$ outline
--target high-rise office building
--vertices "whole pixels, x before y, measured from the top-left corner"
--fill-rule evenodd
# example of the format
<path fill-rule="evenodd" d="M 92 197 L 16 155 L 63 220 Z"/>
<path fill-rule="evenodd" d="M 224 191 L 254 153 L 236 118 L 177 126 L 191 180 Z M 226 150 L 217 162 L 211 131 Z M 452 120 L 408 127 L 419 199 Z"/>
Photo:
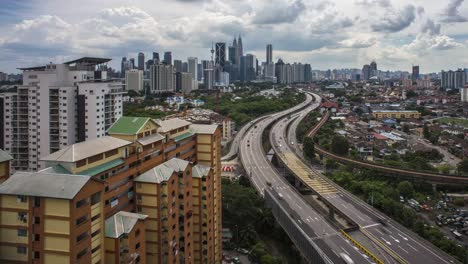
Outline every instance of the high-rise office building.
<path fill-rule="evenodd" d="M 144 53 L 140 52 L 138 55 L 138 70 L 144 71 L 145 70 L 144 65 L 145 67 L 145 57 Z"/>
<path fill-rule="evenodd" d="M 80 59 L 59 64 L 50 64 L 38 67 L 23 68 L 23 85 L 17 87 L 17 91 L 0 94 L 0 103 L 4 110 L 1 114 L 3 122 L 0 123 L 0 131 L 4 131 L 5 135 L 1 139 L 4 150 L 11 154 L 14 159 L 12 163 L 12 169 L 20 171 L 35 171 L 41 168 L 38 163 L 39 158 L 76 142 L 103 136 L 107 128 L 115 122 L 123 114 L 123 106 L 122 97 L 125 92 L 121 82 L 107 80 L 107 71 L 96 70 L 98 65 L 107 63 L 111 59 L 91 58 L 84 57 Z"/>
<path fill-rule="evenodd" d="M 176 75 L 176 91 L 179 92 L 186 94 L 191 94 L 189 93 L 193 90 L 197 90 L 195 89 L 198 88 L 198 82 L 192 78 L 190 73 L 182 72 L 177 72 Z M 197 87 L 194 87 L 194 81 L 197 85 Z"/>
<path fill-rule="evenodd" d="M 420 76 L 419 70 L 419 66 L 417 65 L 413 65 L 412 68 L 412 81 L 414 82 L 418 80 L 419 80 Z"/>
<path fill-rule="evenodd" d="M 239 35 L 238 41 L 237 44 L 237 54 L 238 60 L 237 60 L 240 65 L 240 58 L 244 56 L 243 51 L 243 45 L 241 36 Z"/>
<path fill-rule="evenodd" d="M 371 69 L 370 65 L 367 64 L 363 66 L 362 71 L 362 79 L 365 80 L 369 80 L 371 76 Z"/>
<path fill-rule="evenodd" d="M 152 65 L 150 69 L 150 92 L 154 94 L 173 92 L 175 92 L 175 77 L 174 66 L 170 65 L 165 65 L 161 63 L 157 63 L 159 64 Z"/>
<path fill-rule="evenodd" d="M 165 52 L 164 55 L 164 64 L 169 65 L 173 64 L 172 63 L 172 53 L 170 52 Z"/>
<path fill-rule="evenodd" d="M 374 61 L 373 60 L 370 64 L 370 77 L 373 77 L 378 75 L 377 63 Z"/>
<path fill-rule="evenodd" d="M 256 60 L 255 56 L 251 54 L 247 54 L 246 56 L 241 57 L 240 64 L 240 80 L 246 82 L 248 82 L 256 79 L 256 71 L 257 73 L 256 66 Z"/>
<path fill-rule="evenodd" d="M 122 57 L 121 63 L 121 67 L 120 71 L 121 69 L 120 74 L 122 79 L 123 78 L 125 77 L 126 65 L 125 65 L 127 61 L 127 58 L 126 57 Z"/>
<path fill-rule="evenodd" d="M 188 62 L 183 62 L 182 65 L 182 72 L 188 72 Z"/>
<path fill-rule="evenodd" d="M 195 57 L 189 57 L 188 60 L 188 67 L 187 71 L 191 74 L 193 79 L 198 80 L 198 59 Z"/>
<path fill-rule="evenodd" d="M 223 70 L 226 62 L 226 43 L 222 42 L 219 42 L 215 44 L 215 65 L 219 65 L 221 68 Z"/>
<path fill-rule="evenodd" d="M 126 72 L 126 76 L 125 80 L 126 88 L 127 91 L 131 90 L 136 91 L 142 91 L 143 89 L 143 71 L 141 70 L 134 69 Z"/>
<path fill-rule="evenodd" d="M 160 60 L 159 53 L 157 52 L 153 52 L 153 56 L 152 59 L 157 61 L 160 62 Z"/>
<path fill-rule="evenodd" d="M 131 65 L 129 69 L 134 69 L 136 64 L 135 65 L 135 60 L 136 59 L 132 58 L 128 61 L 130 61 Z"/>
<path fill-rule="evenodd" d="M 305 74 L 304 79 L 305 82 L 311 82 L 312 80 L 312 72 L 311 65 L 309 64 L 305 64 L 304 67 Z"/>
<path fill-rule="evenodd" d="M 268 64 L 272 64 L 273 62 L 273 48 L 272 44 L 268 44 L 266 47 L 266 63 Z"/>
<path fill-rule="evenodd" d="M 182 61 L 180 60 L 174 60 L 174 64 L 175 72 L 183 72 Z"/>
<path fill-rule="evenodd" d="M 202 63 L 204 75 L 203 82 L 206 90 L 212 90 L 214 86 L 215 79 L 213 65 L 213 61 L 203 61 L 203 63 Z"/>
<path fill-rule="evenodd" d="M 228 48 L 228 55 L 229 61 L 231 64 L 235 64 L 236 60 L 236 47 L 234 45 L 230 45 Z"/>

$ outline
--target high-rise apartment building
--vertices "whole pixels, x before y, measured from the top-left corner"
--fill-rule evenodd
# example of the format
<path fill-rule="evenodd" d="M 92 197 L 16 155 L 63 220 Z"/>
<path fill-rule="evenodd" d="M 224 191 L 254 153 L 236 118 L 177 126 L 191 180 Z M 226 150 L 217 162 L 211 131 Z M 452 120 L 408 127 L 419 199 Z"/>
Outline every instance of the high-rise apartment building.
<path fill-rule="evenodd" d="M 176 75 L 176 92 L 181 92 L 185 94 L 189 94 L 192 90 L 196 90 L 198 87 L 198 82 L 192 78 L 190 73 L 181 72 L 177 72 Z M 193 87 L 196 83 L 197 87 Z"/>
<path fill-rule="evenodd" d="M 150 69 L 150 89 L 151 93 L 155 93 L 155 94 L 159 93 L 174 92 L 175 90 L 175 77 L 174 66 L 170 65 L 166 65 L 160 63 L 152 65 Z"/>
<path fill-rule="evenodd" d="M 466 85 L 462 88 L 460 88 L 461 102 L 468 102 L 468 84 L 464 84 Z"/>
<path fill-rule="evenodd" d="M 144 71 L 146 69 L 144 68 L 145 62 L 145 57 L 144 53 L 140 52 L 138 55 L 138 70 Z"/>
<path fill-rule="evenodd" d="M 187 72 L 189 72 L 192 76 L 193 79 L 198 80 L 198 59 L 195 57 L 189 57 L 188 60 L 188 67 Z"/>
<path fill-rule="evenodd" d="M 455 71 L 449 70 L 451 71 L 442 71 L 441 74 L 441 87 L 445 89 L 459 89 L 464 88 L 464 87 L 467 82 L 465 71 L 463 69 L 459 69 Z"/>
<path fill-rule="evenodd" d="M 125 84 L 126 88 L 127 91 L 131 90 L 136 91 L 142 91 L 143 89 L 143 79 L 144 72 L 141 70 L 134 69 L 126 72 Z"/>
<path fill-rule="evenodd" d="M 1 112 L 0 130 L 4 135 L 0 140 L 5 151 L 13 157 L 12 170 L 29 171 L 34 171 L 40 168 L 38 161 L 41 157 L 81 140 L 90 139 L 104 135 L 106 129 L 122 115 L 123 109 L 122 97 L 125 92 L 122 83 L 107 80 L 107 71 L 96 70 L 97 65 L 107 63 L 110 59 L 91 58 L 87 57 L 61 64 L 49 64 L 45 66 L 27 68 L 23 68 L 23 85 L 17 87 L 17 91 L 0 94 L 0 104 L 4 111 Z"/>
<path fill-rule="evenodd" d="M 4 182 L 10 175 L 10 163 L 13 158 L 6 152 L 1 149 L 0 150 L 0 183 Z"/>
<path fill-rule="evenodd" d="M 180 60 L 174 60 L 174 66 L 175 72 L 183 72 L 182 61 Z"/>
<path fill-rule="evenodd" d="M 370 65 L 367 64 L 363 66 L 362 71 L 362 79 L 365 80 L 369 80 L 371 76 L 371 69 Z"/>
<path fill-rule="evenodd" d="M 167 65 L 172 65 L 172 52 L 165 52 L 164 55 L 164 59 L 163 63 Z"/>

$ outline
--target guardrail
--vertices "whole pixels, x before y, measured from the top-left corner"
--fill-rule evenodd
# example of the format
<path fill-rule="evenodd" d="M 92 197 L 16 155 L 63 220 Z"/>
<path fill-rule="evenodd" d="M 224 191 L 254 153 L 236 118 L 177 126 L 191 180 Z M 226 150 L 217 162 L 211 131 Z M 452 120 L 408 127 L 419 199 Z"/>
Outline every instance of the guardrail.
<path fill-rule="evenodd" d="M 373 242 L 377 244 L 383 249 L 397 261 L 401 264 L 410 264 L 402 258 L 391 249 L 384 244 L 379 240 L 372 235 L 363 228 L 360 227 L 360 231 L 366 236 L 373 241 Z"/>
<path fill-rule="evenodd" d="M 412 170 L 404 169 L 406 170 L 386 166 L 368 162 L 362 161 L 357 160 L 335 154 L 328 151 L 316 144 L 315 146 L 315 150 L 317 153 L 338 161 L 342 163 L 346 163 L 355 165 L 366 168 L 373 169 L 396 175 L 403 176 L 415 179 L 420 179 L 428 181 L 433 183 L 450 184 L 468 184 L 468 177 L 461 176 L 447 175 L 435 173 L 424 172 Z M 313 137 L 329 118 L 331 113 L 327 111 L 320 121 L 307 135 L 309 137 Z"/>
<path fill-rule="evenodd" d="M 342 235 L 357 247 L 361 250 L 368 256 L 378 264 L 384 264 L 384 262 L 382 261 L 370 252 L 358 242 L 355 240 L 348 234 L 343 230 L 341 230 Z"/>
<path fill-rule="evenodd" d="M 290 214 L 285 207 L 281 205 L 279 200 L 275 198 L 275 193 L 271 190 L 265 188 L 264 195 L 265 199 L 265 203 L 267 207 L 271 208 L 273 214 L 275 218 L 288 235 L 293 242 L 302 254 L 305 259 L 308 263 L 321 264 L 334 264 L 323 252 L 316 244 L 313 240 L 309 238 L 307 234 L 297 225 L 295 220 L 291 218 Z"/>

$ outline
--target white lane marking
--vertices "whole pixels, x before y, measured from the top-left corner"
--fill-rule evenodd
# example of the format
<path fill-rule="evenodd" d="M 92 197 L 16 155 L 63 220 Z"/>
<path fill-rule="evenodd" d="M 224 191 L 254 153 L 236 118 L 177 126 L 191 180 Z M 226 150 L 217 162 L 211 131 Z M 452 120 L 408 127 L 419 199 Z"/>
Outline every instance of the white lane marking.
<path fill-rule="evenodd" d="M 386 240 L 382 237 L 381 238 L 384 242 L 385 240 L 385 244 L 386 242 L 388 245 L 392 245 L 390 244 L 392 243 Z"/>
<path fill-rule="evenodd" d="M 306 220 L 309 224 L 311 221 L 308 217 Z"/>
<path fill-rule="evenodd" d="M 356 216 L 363 221 L 364 221 L 366 220 L 359 215 Z"/>
<path fill-rule="evenodd" d="M 405 237 L 399 233 L 398 234 L 399 236 L 406 241 L 408 241 L 408 238 Z"/>
<path fill-rule="evenodd" d="M 368 225 L 363 227 L 364 228 L 370 228 L 371 227 L 381 225 L 379 223 L 375 223 L 375 224 Z"/>
<path fill-rule="evenodd" d="M 410 253 L 399 245 L 398 246 L 400 249 L 408 254 Z"/>
<path fill-rule="evenodd" d="M 392 232 L 388 229 L 384 227 L 382 227 L 383 229 L 391 234 L 393 234 L 393 232 Z"/>
<path fill-rule="evenodd" d="M 342 247 L 339 247 L 348 255 L 350 255 L 348 251 Z"/>
<path fill-rule="evenodd" d="M 390 234 L 390 237 L 398 243 L 400 243 L 400 241 L 392 236 Z"/>
<path fill-rule="evenodd" d="M 386 235 L 384 234 L 380 231 L 376 229 L 375 231 L 377 232 L 383 236 Z"/>
<path fill-rule="evenodd" d="M 420 252 L 410 244 L 407 244 L 407 246 L 408 246 L 417 252 Z"/>

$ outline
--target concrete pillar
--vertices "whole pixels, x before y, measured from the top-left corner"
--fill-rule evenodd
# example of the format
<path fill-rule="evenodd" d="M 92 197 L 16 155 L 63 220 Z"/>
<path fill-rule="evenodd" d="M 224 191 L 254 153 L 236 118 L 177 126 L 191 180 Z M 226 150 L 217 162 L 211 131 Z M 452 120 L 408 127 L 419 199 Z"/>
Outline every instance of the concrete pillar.
<path fill-rule="evenodd" d="M 434 194 L 435 193 L 437 193 L 437 184 L 433 183 L 432 186 Z"/>

